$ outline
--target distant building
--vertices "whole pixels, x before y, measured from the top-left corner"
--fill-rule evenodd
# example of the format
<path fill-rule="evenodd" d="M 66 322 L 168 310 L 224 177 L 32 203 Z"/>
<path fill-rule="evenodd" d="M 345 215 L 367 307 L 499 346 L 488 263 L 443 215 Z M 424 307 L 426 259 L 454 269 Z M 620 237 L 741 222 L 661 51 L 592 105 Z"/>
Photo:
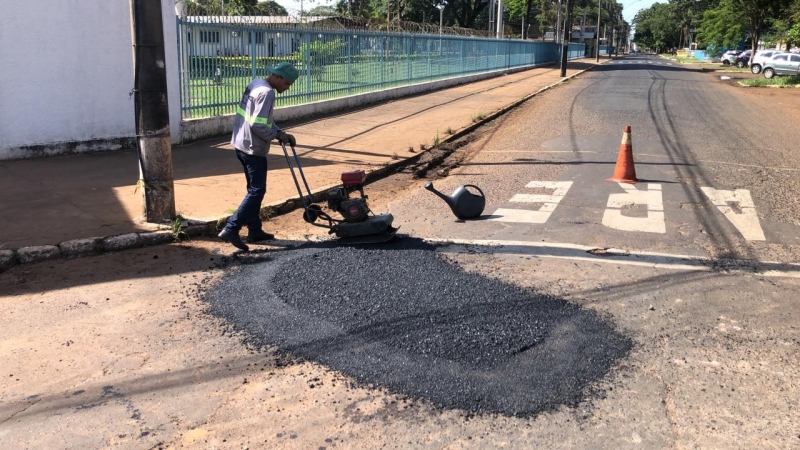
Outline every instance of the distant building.
<path fill-rule="evenodd" d="M 251 56 L 280 57 L 292 54 L 303 44 L 297 33 L 280 33 L 283 29 L 308 29 L 309 33 L 319 30 L 346 30 L 346 24 L 336 17 L 314 17 L 306 16 L 301 18 L 292 16 L 189 16 L 183 21 L 186 25 L 184 33 L 190 56 Z M 244 32 L 239 30 L 242 25 L 252 25 L 252 29 Z M 237 30 L 226 30 L 225 25 L 237 25 Z"/>

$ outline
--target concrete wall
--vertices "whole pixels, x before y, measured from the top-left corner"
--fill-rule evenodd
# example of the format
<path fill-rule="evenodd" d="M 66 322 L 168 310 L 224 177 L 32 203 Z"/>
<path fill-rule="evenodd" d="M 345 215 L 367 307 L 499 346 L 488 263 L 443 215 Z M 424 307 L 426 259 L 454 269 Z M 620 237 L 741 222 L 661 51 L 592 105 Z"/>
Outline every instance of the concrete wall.
<path fill-rule="evenodd" d="M 129 93 L 133 85 L 133 65 L 129 0 L 36 0 L 1 0 L 0 5 L 0 159 L 27 158 L 54 154 L 116 149 L 133 146 L 134 141 L 134 105 Z M 168 73 L 171 131 L 175 141 L 179 136 L 180 113 L 174 0 L 162 0 L 166 62 Z"/>
<path fill-rule="evenodd" d="M 351 110 L 386 101 L 487 79 L 508 73 L 512 73 L 555 63 L 549 63 L 541 65 L 534 65 L 457 77 L 405 86 L 349 96 L 336 99 L 309 103 L 300 105 L 278 108 L 274 112 L 274 118 L 277 123 L 301 120 L 338 112 Z M 184 119 L 181 125 L 180 137 L 181 143 L 186 143 L 227 134 L 232 132 L 234 114 L 197 119 Z"/>

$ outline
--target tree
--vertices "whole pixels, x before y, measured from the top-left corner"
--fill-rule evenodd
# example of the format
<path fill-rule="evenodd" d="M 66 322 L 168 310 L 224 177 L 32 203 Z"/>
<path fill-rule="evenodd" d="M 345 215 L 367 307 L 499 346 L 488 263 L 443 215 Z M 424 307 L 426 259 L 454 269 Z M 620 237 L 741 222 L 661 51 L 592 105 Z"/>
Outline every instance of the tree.
<path fill-rule="evenodd" d="M 710 9 L 705 12 L 702 18 L 700 27 L 698 29 L 698 39 L 708 44 L 719 47 L 735 48 L 743 40 L 746 35 L 747 25 L 746 17 L 738 12 L 726 7 Z"/>
<path fill-rule="evenodd" d="M 288 16 L 287 10 L 282 6 L 274 1 L 267 0 L 269 1 L 259 1 L 254 11 L 259 13 L 255 15 L 272 16 Z"/>
<path fill-rule="evenodd" d="M 545 31 L 550 27 L 555 28 L 555 24 L 557 19 L 557 3 L 552 0 L 539 0 L 539 14 L 537 14 L 535 18 L 539 22 L 543 37 Z"/>
<path fill-rule="evenodd" d="M 773 21 L 781 18 L 793 2 L 792 0 L 721 0 L 716 8 L 710 9 L 704 14 L 701 27 L 702 35 L 711 40 L 724 41 L 731 38 L 729 34 L 734 32 L 725 30 L 731 29 L 747 31 L 751 40 L 754 52 L 758 47 L 758 42 Z"/>
<path fill-rule="evenodd" d="M 285 8 L 273 1 L 243 0 L 225 0 L 223 9 L 223 2 L 220 0 L 189 0 L 187 3 L 187 13 L 190 15 L 221 15 L 236 16 L 256 15 L 275 16 L 286 16 L 288 13 Z"/>
<path fill-rule="evenodd" d="M 339 14 L 334 6 L 324 5 L 319 5 L 304 13 L 309 16 L 325 17 L 336 16 Z"/>
<path fill-rule="evenodd" d="M 668 4 L 656 3 L 649 8 L 640 10 L 636 15 L 633 21 L 636 27 L 636 31 L 634 37 L 634 41 L 643 46 L 654 49 L 657 52 L 666 50 L 670 48 L 676 48 L 680 45 L 681 33 L 680 21 L 675 4 Z"/>

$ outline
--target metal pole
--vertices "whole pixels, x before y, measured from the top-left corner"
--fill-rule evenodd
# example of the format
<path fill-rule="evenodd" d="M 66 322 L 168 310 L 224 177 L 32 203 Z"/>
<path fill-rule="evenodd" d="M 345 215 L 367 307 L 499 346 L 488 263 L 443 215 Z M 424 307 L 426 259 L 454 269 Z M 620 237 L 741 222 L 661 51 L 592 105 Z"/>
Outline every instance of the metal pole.
<path fill-rule="evenodd" d="M 559 0 L 558 5 L 557 17 L 557 21 L 555 33 L 555 42 L 557 43 L 561 41 L 561 22 L 562 4 L 562 0 Z"/>
<path fill-rule="evenodd" d="M 489 31 L 490 33 L 494 31 L 495 29 L 495 15 L 496 11 L 495 7 L 496 3 L 496 0 L 490 0 L 489 11 Z"/>
<path fill-rule="evenodd" d="M 497 35 L 497 39 L 503 39 L 503 0 L 498 0 L 497 3 L 497 32 L 496 30 Z"/>
<path fill-rule="evenodd" d="M 601 12 L 601 8 L 602 0 L 598 0 L 598 18 L 596 28 L 596 46 L 595 50 L 596 56 L 596 62 L 599 62 L 599 55 L 600 33 Z"/>
<path fill-rule="evenodd" d="M 570 39 L 569 35 L 570 31 L 570 0 L 565 0 L 565 5 L 566 9 L 565 12 L 564 31 L 562 44 L 561 67 L 560 74 L 561 78 L 566 77 L 567 67 L 567 57 L 568 47 Z"/>
<path fill-rule="evenodd" d="M 143 193 L 143 211 L 146 222 L 157 223 L 172 220 L 175 216 L 175 204 L 168 102 L 167 97 L 167 84 L 161 2 L 141 0 L 130 0 L 131 28 L 133 47 L 134 91 L 133 89 L 137 150 L 139 159 L 140 181 Z"/>

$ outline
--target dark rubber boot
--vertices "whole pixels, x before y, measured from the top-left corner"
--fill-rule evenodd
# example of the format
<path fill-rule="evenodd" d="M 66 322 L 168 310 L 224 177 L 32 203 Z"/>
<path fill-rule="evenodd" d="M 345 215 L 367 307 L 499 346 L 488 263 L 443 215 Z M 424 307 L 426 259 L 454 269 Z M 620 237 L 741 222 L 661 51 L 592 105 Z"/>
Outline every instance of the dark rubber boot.
<path fill-rule="evenodd" d="M 249 251 L 249 247 L 242 241 L 238 233 L 235 233 L 229 230 L 225 229 L 219 233 L 218 237 L 225 241 L 230 243 L 240 250 L 245 251 Z"/>
<path fill-rule="evenodd" d="M 271 240 L 275 240 L 275 236 L 273 234 L 264 232 L 262 229 L 257 231 L 252 231 L 248 233 L 247 240 L 248 243 L 254 243 Z"/>

